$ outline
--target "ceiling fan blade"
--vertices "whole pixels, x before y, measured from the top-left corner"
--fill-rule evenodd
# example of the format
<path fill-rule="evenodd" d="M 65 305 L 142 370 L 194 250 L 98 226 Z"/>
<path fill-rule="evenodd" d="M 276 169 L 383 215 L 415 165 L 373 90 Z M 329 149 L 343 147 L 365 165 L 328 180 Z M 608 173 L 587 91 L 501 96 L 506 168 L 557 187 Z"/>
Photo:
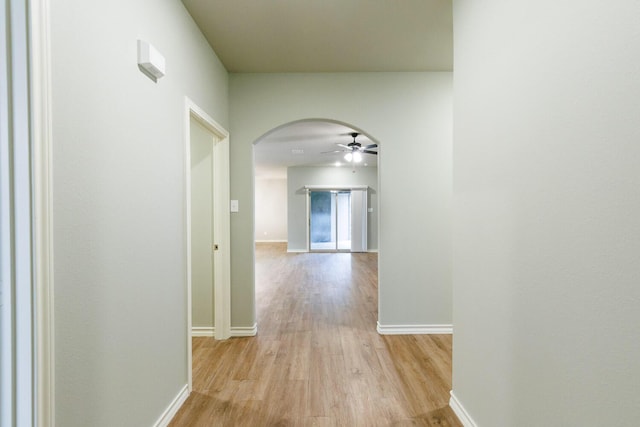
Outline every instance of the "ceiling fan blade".
<path fill-rule="evenodd" d="M 346 152 L 346 150 L 345 150 L 333 150 L 335 151 L 331 151 L 321 152 L 321 154 L 339 153 Z"/>
<path fill-rule="evenodd" d="M 374 143 L 375 144 L 371 144 L 364 147 L 364 149 L 369 150 L 367 149 L 377 148 L 378 146 L 378 145 Z"/>
<path fill-rule="evenodd" d="M 362 150 L 363 153 L 371 154 L 376 155 L 378 155 L 378 153 L 374 151 L 366 150 Z"/>
<path fill-rule="evenodd" d="M 351 147 L 340 143 L 335 144 L 337 145 L 344 148 L 351 150 Z"/>

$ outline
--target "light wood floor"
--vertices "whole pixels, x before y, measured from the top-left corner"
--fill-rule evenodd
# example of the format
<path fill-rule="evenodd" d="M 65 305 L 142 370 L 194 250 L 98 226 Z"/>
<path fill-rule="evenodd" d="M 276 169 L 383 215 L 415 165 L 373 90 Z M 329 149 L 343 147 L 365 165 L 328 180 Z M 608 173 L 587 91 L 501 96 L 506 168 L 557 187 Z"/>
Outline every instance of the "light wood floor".
<path fill-rule="evenodd" d="M 256 293 L 258 336 L 217 341 L 210 338 L 193 338 L 193 392 L 173 420 L 171 426 L 462 426 L 447 405 L 451 386 L 451 335 L 381 336 L 376 333 L 377 309 L 377 254 L 287 254 L 284 244 L 258 244 L 256 252 Z"/>

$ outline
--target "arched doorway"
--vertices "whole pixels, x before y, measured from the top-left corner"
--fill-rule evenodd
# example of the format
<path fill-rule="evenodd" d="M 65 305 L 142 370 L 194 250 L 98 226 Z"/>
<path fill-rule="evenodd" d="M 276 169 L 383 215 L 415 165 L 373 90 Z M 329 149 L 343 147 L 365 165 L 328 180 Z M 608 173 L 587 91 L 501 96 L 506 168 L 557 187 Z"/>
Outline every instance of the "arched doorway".
<path fill-rule="evenodd" d="M 346 123 L 333 120 L 315 119 L 296 121 L 282 125 L 268 132 L 254 142 L 254 223 L 256 245 L 270 245 L 290 253 L 329 252 L 378 252 L 378 221 L 379 179 L 378 173 L 379 145 L 377 141 L 361 129 Z M 358 161 L 353 161 L 353 156 L 347 156 L 354 139 L 362 150 L 369 148 Z M 256 248 L 256 301 L 260 301 L 260 289 L 259 246 Z M 332 236 L 319 238 L 313 223 L 325 221 L 324 233 Z M 325 217 L 316 217 L 316 210 L 324 210 Z M 258 308 L 257 322 L 261 322 Z"/>

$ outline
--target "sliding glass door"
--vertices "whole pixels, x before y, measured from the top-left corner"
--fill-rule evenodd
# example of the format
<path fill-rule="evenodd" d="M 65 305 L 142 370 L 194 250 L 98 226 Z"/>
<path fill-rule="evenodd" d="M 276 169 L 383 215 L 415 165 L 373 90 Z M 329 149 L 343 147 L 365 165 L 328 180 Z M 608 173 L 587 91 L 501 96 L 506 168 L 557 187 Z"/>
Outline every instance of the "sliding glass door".
<path fill-rule="evenodd" d="M 351 251 L 351 195 L 350 191 L 310 191 L 310 216 L 309 221 L 310 229 L 310 250 L 315 251 Z"/>

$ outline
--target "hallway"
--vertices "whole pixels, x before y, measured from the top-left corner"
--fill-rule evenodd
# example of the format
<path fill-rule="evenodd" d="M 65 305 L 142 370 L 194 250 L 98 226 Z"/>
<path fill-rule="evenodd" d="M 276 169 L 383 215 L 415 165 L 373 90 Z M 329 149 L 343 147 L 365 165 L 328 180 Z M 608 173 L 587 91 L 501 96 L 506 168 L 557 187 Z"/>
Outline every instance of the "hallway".
<path fill-rule="evenodd" d="M 451 386 L 451 335 L 381 336 L 376 332 L 377 308 L 377 254 L 368 253 L 358 254 L 287 254 L 285 244 L 257 244 L 256 255 L 256 291 L 258 336 L 217 341 L 210 338 L 194 338 L 193 381 L 194 391 L 173 420 L 170 426 L 391 426 L 461 426 L 447 405 Z"/>

